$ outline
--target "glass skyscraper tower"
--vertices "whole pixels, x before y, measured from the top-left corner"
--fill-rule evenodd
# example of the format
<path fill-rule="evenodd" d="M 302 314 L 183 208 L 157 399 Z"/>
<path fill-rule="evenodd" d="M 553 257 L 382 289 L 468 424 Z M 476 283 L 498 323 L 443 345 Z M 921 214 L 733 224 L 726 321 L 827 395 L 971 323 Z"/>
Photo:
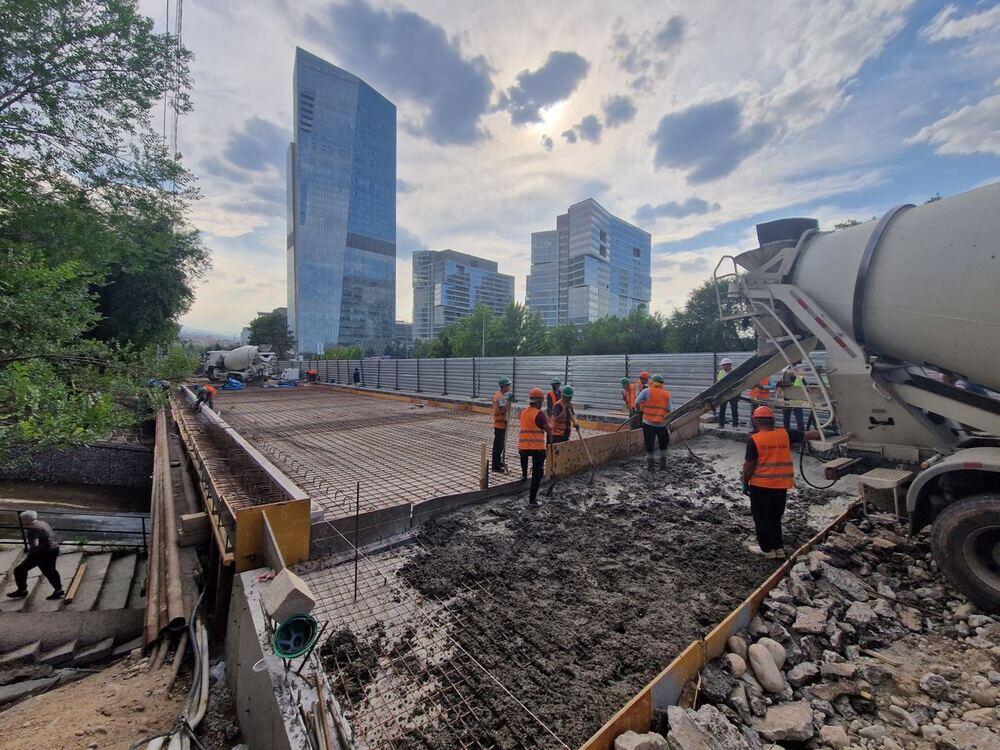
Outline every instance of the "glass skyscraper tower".
<path fill-rule="evenodd" d="M 608 316 L 624 317 L 641 305 L 648 307 L 651 299 L 651 237 L 649 233 L 611 214 L 592 198 L 571 205 L 567 213 L 557 216 L 555 229 L 531 234 L 531 270 L 527 282 L 527 304 L 531 311 L 539 313 L 547 325 L 588 323 Z"/>
<path fill-rule="evenodd" d="M 299 353 L 321 352 L 330 346 L 358 344 L 377 355 L 394 336 L 395 312 L 396 106 L 359 78 L 302 49 L 296 47 L 293 84 L 294 135 L 288 151 L 287 282 L 289 326 L 295 335 Z"/>

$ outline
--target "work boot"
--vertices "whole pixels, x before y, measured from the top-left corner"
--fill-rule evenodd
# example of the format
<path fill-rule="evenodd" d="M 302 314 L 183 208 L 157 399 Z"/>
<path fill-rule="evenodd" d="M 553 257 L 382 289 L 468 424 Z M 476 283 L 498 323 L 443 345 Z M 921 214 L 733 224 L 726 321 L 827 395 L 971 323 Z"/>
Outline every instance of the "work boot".
<path fill-rule="evenodd" d="M 17 599 L 24 598 L 28 596 L 28 589 L 19 590 L 21 589 L 8 593 L 7 596 L 8 598 Z"/>
<path fill-rule="evenodd" d="M 654 470 L 655 466 L 654 458 L 651 454 L 647 456 L 647 470 Z"/>
<path fill-rule="evenodd" d="M 661 470 L 665 470 L 667 466 L 666 460 L 666 456 L 661 454 L 659 458 L 659 467 Z"/>
<path fill-rule="evenodd" d="M 60 589 L 55 591 L 46 598 L 48 600 L 58 600 L 64 598 L 65 594 L 63 590 Z"/>

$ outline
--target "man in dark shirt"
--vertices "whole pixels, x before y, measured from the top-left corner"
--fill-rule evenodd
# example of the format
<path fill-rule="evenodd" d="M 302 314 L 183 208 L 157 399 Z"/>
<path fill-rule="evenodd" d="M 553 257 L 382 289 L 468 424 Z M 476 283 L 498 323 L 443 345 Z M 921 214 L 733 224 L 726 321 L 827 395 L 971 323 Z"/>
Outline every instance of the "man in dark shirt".
<path fill-rule="evenodd" d="M 64 594 L 61 583 L 61 578 L 55 564 L 60 550 L 50 525 L 38 519 L 36 511 L 25 511 L 19 514 L 24 527 L 27 544 L 27 557 L 13 570 L 16 586 L 16 590 L 7 594 L 11 598 L 25 598 L 29 593 L 27 586 L 27 574 L 37 566 L 55 590 L 46 599 L 55 600 L 63 598 Z"/>

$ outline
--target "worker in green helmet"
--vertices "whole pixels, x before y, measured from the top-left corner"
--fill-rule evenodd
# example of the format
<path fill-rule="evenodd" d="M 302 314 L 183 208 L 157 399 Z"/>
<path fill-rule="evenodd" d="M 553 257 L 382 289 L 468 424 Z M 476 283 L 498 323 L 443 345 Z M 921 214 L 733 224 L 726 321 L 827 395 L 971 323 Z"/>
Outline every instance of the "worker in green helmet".
<path fill-rule="evenodd" d="M 620 378 L 621 392 L 621 396 L 624 404 L 629 415 L 629 429 L 635 429 L 637 426 L 637 413 L 635 405 L 637 394 L 634 384 L 626 377 Z"/>
<path fill-rule="evenodd" d="M 494 394 L 492 400 L 492 412 L 494 433 L 493 438 L 491 470 L 497 472 L 505 472 L 506 468 L 504 457 L 505 453 L 505 444 L 507 425 L 512 403 L 510 378 L 502 377 L 498 381 L 498 389 Z"/>
<path fill-rule="evenodd" d="M 572 430 L 576 424 L 575 412 L 572 403 L 574 389 L 569 384 L 561 389 L 561 397 L 553 407 L 551 434 L 553 443 L 563 442 L 569 439 Z"/>
<path fill-rule="evenodd" d="M 659 450 L 659 464 L 661 469 L 666 469 L 666 454 L 669 443 L 669 432 L 665 422 L 670 410 L 670 393 L 664 386 L 664 379 L 661 374 L 654 374 L 649 385 L 637 397 L 636 406 L 641 410 L 644 447 L 647 455 L 647 469 L 654 469 L 654 458 L 653 453 L 657 443 Z"/>

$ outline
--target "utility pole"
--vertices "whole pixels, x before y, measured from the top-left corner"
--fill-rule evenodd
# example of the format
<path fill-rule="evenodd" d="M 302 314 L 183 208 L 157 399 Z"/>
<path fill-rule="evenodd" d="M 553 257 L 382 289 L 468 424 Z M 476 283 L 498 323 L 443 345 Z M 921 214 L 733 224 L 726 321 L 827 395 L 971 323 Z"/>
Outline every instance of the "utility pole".
<path fill-rule="evenodd" d="M 482 317 L 482 340 L 481 357 L 485 357 L 485 337 L 486 317 L 484 314 Z"/>

